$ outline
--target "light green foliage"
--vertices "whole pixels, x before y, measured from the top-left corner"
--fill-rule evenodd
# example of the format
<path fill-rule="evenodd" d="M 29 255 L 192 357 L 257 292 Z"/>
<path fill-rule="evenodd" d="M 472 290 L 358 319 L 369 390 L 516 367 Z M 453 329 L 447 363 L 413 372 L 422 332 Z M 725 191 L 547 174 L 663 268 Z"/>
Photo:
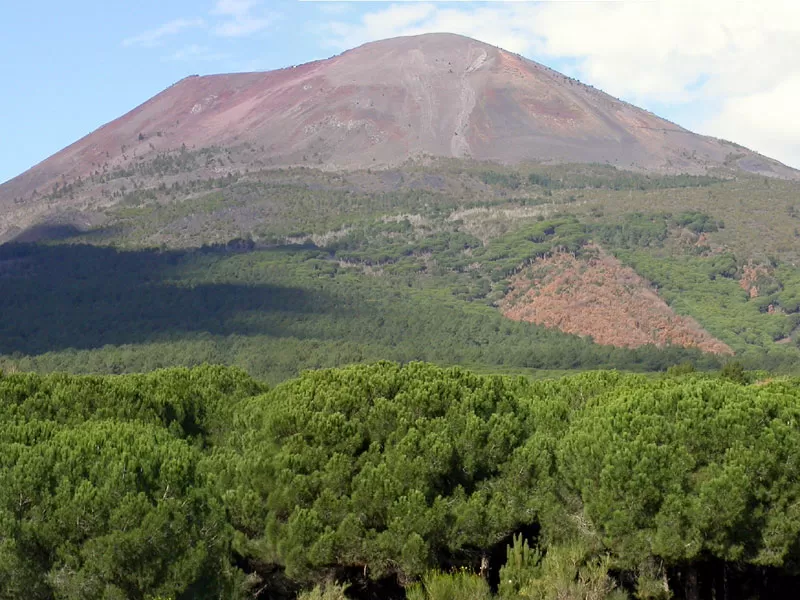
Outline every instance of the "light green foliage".
<path fill-rule="evenodd" d="M 60 430 L 45 441 L 28 445 L 17 443 L 3 445 L 0 469 L 0 522 L 4 523 L 0 560 L 0 598 L 135 598 L 147 594 L 184 595 L 214 597 L 229 570 L 224 539 L 225 519 L 221 504 L 209 493 L 198 451 L 165 431 L 148 425 L 99 421 Z"/>
<path fill-rule="evenodd" d="M 476 574 L 471 573 L 465 570 L 461 570 L 453 573 L 444 573 L 437 571 L 430 571 L 425 574 L 421 581 L 409 587 L 407 593 L 407 600 L 490 600 L 492 596 L 488 584 L 485 579 Z"/>
<path fill-rule="evenodd" d="M 300 593 L 297 600 L 346 600 L 347 597 L 345 593 L 349 586 L 346 584 L 341 584 L 333 582 L 326 583 L 317 585 L 309 591 Z"/>
<path fill-rule="evenodd" d="M 751 567 L 773 567 L 786 576 L 797 572 L 800 519 L 800 380 L 787 378 L 763 379 L 737 369 L 711 375 L 683 370 L 674 378 L 592 372 L 557 380 L 532 381 L 419 364 L 382 363 L 306 373 L 269 391 L 237 370 L 212 367 L 130 376 L 89 377 L 12 374 L 0 376 L 0 598 L 238 598 L 258 592 L 279 596 L 306 586 L 305 598 L 342 599 L 347 584 L 393 575 L 409 586 L 409 599 L 488 599 L 487 581 L 471 573 L 514 531 L 538 529 L 535 548 L 516 535 L 500 574 L 499 599 L 622 599 L 622 582 L 641 600 L 668 600 L 673 571 L 720 560 L 736 565 L 730 577 Z M 435 570 L 463 564 L 466 569 L 446 574 Z"/>
<path fill-rule="evenodd" d="M 539 548 L 531 548 L 521 535 L 516 535 L 513 540 L 513 544 L 507 547 L 507 559 L 499 574 L 499 596 L 504 600 L 512 600 L 521 597 L 520 591 L 528 585 L 530 581 L 540 578 L 542 574 L 541 567 L 542 554 Z"/>
<path fill-rule="evenodd" d="M 236 369 L 205 367 L 192 370 L 178 369 L 143 375 L 115 377 L 81 377 L 62 375 L 0 374 L 0 598 L 141 598 L 159 596 L 177 598 L 238 597 L 238 576 L 230 564 L 228 527 L 222 504 L 211 486 L 201 449 L 214 444 L 229 427 L 230 411 L 236 402 L 266 389 Z"/>
<path fill-rule="evenodd" d="M 609 575 L 609 558 L 605 556 L 593 556 L 580 543 L 561 546 L 555 546 L 550 548 L 542 561 L 538 576 L 524 582 L 517 595 L 508 596 L 508 598 L 531 600 L 628 600 L 628 595 L 621 590 Z"/>
<path fill-rule="evenodd" d="M 211 442 L 224 426 L 227 414 L 236 402 L 267 390 L 266 386 L 255 381 L 240 370 L 213 366 L 205 366 L 192 369 L 169 369 L 141 375 L 130 375 L 112 378 L 95 376 L 79 377 L 63 374 L 55 374 L 43 376 L 31 373 L 0 374 L 0 422 L 22 424 L 41 421 L 61 425 L 76 426 L 88 420 L 106 420 L 133 421 L 162 426 L 176 436 L 202 443 Z M 0 431 L 0 442 L 5 437 Z"/>
<path fill-rule="evenodd" d="M 517 395 L 524 381 L 474 375 L 460 369 L 444 370 L 421 364 L 402 366 L 382 364 L 310 373 L 240 407 L 241 464 L 228 487 L 239 491 L 228 494 L 235 521 L 243 530 L 256 533 L 266 530 L 266 545 L 273 558 L 286 565 L 289 576 L 299 576 L 337 563 L 363 567 L 375 578 L 395 572 L 411 578 L 431 567 L 440 551 L 462 552 L 466 547 L 487 548 L 530 517 L 532 495 L 518 484 L 530 479 L 532 466 L 522 447 L 533 426 Z M 252 498 L 249 481 L 270 481 L 270 486 L 256 490 L 265 496 Z"/>
<path fill-rule="evenodd" d="M 537 551 L 533 551 L 516 539 L 514 546 L 509 548 L 508 561 L 500 572 L 500 588 L 497 597 L 501 600 L 628 600 L 629 596 L 621 590 L 609 574 L 609 558 L 594 556 L 579 544 L 551 547 L 544 557 Z M 460 600 L 464 599 L 487 600 L 491 597 L 487 583 L 483 578 L 465 571 L 449 574 L 430 572 L 423 577 L 422 581 L 411 586 L 407 592 L 407 600 Z"/>
<path fill-rule="evenodd" d="M 727 560 L 745 560 L 763 564 L 782 564 L 796 550 L 793 541 L 800 532 L 800 525 L 794 508 L 800 489 L 795 483 L 800 475 L 800 434 L 797 427 L 800 417 L 795 384 L 746 387 L 723 382 L 698 380 L 682 382 L 664 381 L 655 386 L 623 388 L 591 402 L 559 445 L 558 455 L 565 482 L 580 494 L 587 516 L 622 565 L 633 567 L 644 556 L 658 556 L 672 562 L 691 561 L 705 553 Z"/>
<path fill-rule="evenodd" d="M 636 575 L 635 592 L 634 597 L 638 600 L 670 600 L 673 596 L 668 584 L 667 576 L 664 564 L 659 560 L 654 559 L 651 557 L 644 561 L 636 568 Z"/>

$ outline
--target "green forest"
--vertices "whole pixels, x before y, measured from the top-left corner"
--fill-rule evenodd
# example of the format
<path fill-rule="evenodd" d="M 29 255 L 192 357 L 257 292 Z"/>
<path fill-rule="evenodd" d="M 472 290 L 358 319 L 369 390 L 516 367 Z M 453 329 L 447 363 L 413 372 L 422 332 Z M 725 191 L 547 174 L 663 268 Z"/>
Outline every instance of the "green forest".
<path fill-rule="evenodd" d="M 668 600 L 793 598 L 800 581 L 800 272 L 797 267 L 800 211 L 796 184 L 748 176 L 658 176 L 623 172 L 606 165 L 537 165 L 515 168 L 459 161 L 342 174 L 299 168 L 230 173 L 217 179 L 191 179 L 191 169 L 218 156 L 213 150 L 176 153 L 55 190 L 46 199 L 55 204 L 91 183 L 105 186 L 89 228 L 65 212 L 0 246 L 0 599 L 55 599 L 502 600 Z M 679 346 L 618 347 L 503 315 L 502 304 L 521 271 L 556 254 L 587 261 L 603 253 L 645 279 L 646 291 L 726 345 L 732 357 Z"/>
<path fill-rule="evenodd" d="M 413 600 L 789 598 L 800 580 L 800 379 L 768 376 L 731 366 L 704 374 L 683 366 L 658 377 L 600 371 L 547 380 L 480 374 L 458 367 L 380 362 L 337 369 L 313 370 L 271 388 L 236 368 L 205 366 L 117 376 L 5 373 L 0 383 L 0 598 L 60 599 L 303 598 L 408 598 Z"/>
<path fill-rule="evenodd" d="M 0 367 L 25 371 L 68 371 L 88 373 L 140 372 L 168 366 L 213 363 L 235 365 L 274 384 L 306 369 L 337 366 L 380 359 L 470 365 L 495 371 L 568 370 L 582 368 L 617 368 L 640 371 L 662 371 L 672 365 L 688 361 L 700 368 L 720 368 L 719 358 L 693 350 L 649 347 L 633 350 L 595 345 L 592 341 L 531 324 L 511 321 L 485 302 L 460 299 L 446 286 L 445 276 L 369 277 L 340 266 L 316 248 L 287 247 L 241 252 L 215 248 L 186 251 L 124 251 L 88 245 L 29 245 L 0 246 L 0 259 L 15 265 L 5 278 L 0 329 Z"/>
<path fill-rule="evenodd" d="M 215 179 L 188 179 L 192 167 L 218 155 L 211 149 L 165 155 L 127 172 L 100 174 L 101 183 L 121 186 L 103 200 L 102 224 L 84 230 L 68 224 L 68 213 L 33 228 L 0 247 L 0 369 L 23 371 L 121 374 L 205 363 L 235 365 L 273 385 L 303 371 L 383 359 L 467 366 L 483 372 L 546 376 L 584 369 L 613 368 L 634 372 L 663 372 L 671 366 L 688 362 L 699 370 L 719 370 L 729 359 L 683 348 L 646 346 L 634 349 L 598 345 L 589 337 L 507 319 L 498 308 L 515 275 L 532 262 L 559 252 L 588 257 L 599 247 L 642 275 L 677 314 L 689 316 L 733 350 L 745 368 L 792 374 L 800 363 L 800 276 L 796 267 L 797 204 L 796 185 L 753 177 L 661 176 L 625 172 L 606 165 L 534 165 L 514 169 L 464 161 L 443 161 L 424 167 L 412 164 L 396 170 L 330 173 L 308 169 L 280 169 L 234 173 Z M 150 185 L 148 177 L 177 177 L 170 185 Z M 60 188 L 47 198 L 56 204 L 63 195 L 81 192 Z"/>

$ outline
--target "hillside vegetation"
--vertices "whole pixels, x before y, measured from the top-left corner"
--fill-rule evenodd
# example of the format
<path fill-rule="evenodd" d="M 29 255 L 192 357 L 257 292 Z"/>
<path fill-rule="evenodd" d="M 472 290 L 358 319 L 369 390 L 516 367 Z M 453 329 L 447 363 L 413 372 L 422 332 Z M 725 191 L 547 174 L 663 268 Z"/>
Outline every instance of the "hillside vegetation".
<path fill-rule="evenodd" d="M 699 368 L 717 368 L 731 350 L 746 367 L 795 372 L 800 359 L 795 328 L 800 320 L 800 276 L 795 265 L 800 212 L 797 183 L 749 177 L 726 179 L 704 176 L 652 176 L 596 165 L 531 166 L 513 169 L 466 161 L 431 161 L 396 170 L 329 173 L 307 169 L 254 171 L 193 180 L 197 161 L 227 164 L 225 151 L 210 149 L 199 152 L 183 150 L 167 161 L 140 164 L 134 171 L 103 173 L 108 198 L 89 229 L 70 225 L 77 216 L 70 212 L 19 235 L 18 241 L 0 247 L 0 275 L 5 293 L 0 298 L 0 362 L 6 369 L 115 373 L 211 362 L 237 365 L 274 383 L 306 369 L 379 359 L 421 360 L 519 372 L 607 367 L 650 372 L 690 360 Z M 582 303 L 563 306 L 571 326 L 516 324 L 502 317 L 500 304 L 528 269 L 560 255 L 590 262 L 599 251 L 636 273 L 642 295 L 651 297 L 665 318 L 648 319 L 646 305 L 628 302 L 629 318 L 642 325 L 636 336 L 612 314 L 604 323 L 605 336 L 588 329 L 598 298 L 618 295 L 610 288 L 578 281 L 573 292 Z M 680 346 L 699 346 L 720 354 L 713 356 Z M 555 279 L 565 276 L 565 263 L 550 272 Z M 157 175 L 164 180 L 153 188 L 145 183 Z M 50 201 L 74 191 L 58 188 Z M 635 351 L 623 349 L 653 340 Z"/>
<path fill-rule="evenodd" d="M 91 376 L 8 374 L 0 376 L 0 598 L 292 598 L 342 598 L 342 589 L 358 598 L 449 599 L 708 598 L 735 589 L 730 597 L 788 598 L 797 585 L 800 481 L 800 379 L 759 380 L 732 367 L 715 376 L 683 373 L 655 379 L 612 372 L 587 373 L 555 381 L 477 375 L 463 369 L 382 363 L 306 373 L 269 390 L 239 370 L 210 367 L 166 370 L 147 375 Z"/>

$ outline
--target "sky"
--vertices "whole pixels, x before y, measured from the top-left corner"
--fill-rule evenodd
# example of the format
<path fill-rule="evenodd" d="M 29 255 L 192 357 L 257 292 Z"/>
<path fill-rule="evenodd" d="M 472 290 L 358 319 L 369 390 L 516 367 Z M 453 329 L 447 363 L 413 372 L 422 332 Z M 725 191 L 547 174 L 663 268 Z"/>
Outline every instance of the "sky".
<path fill-rule="evenodd" d="M 274 69 L 329 57 L 368 41 L 403 35 L 445 31 L 467 35 L 533 59 L 695 131 L 737 142 L 800 169 L 800 0 L 669 0 L 509 2 L 430 1 L 156 0 L 113 2 L 94 0 L 10 0 L 3 5 L 0 32 L 0 182 L 8 180 L 109 121 L 120 116 L 187 75 Z"/>

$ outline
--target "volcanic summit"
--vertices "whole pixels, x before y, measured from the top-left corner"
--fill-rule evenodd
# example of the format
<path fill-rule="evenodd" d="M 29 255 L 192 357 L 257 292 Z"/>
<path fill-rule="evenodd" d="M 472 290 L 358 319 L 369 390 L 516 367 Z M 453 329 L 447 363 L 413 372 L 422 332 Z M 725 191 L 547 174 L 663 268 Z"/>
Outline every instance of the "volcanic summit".
<path fill-rule="evenodd" d="M 798 171 L 735 144 L 696 134 L 537 63 L 488 44 L 454 34 L 430 34 L 371 42 L 332 58 L 275 71 L 187 77 L 121 117 L 105 125 L 0 187 L 1 213 L 37 213 L 36 195 L 104 170 L 125 169 L 129 164 L 181 149 L 251 147 L 246 160 L 267 167 L 303 165 L 331 170 L 389 166 L 423 156 L 467 158 L 512 163 L 539 161 L 605 163 L 621 168 L 664 173 L 706 173 L 713 170 L 743 171 L 784 178 L 798 178 Z M 250 166 L 245 162 L 230 168 Z"/>

